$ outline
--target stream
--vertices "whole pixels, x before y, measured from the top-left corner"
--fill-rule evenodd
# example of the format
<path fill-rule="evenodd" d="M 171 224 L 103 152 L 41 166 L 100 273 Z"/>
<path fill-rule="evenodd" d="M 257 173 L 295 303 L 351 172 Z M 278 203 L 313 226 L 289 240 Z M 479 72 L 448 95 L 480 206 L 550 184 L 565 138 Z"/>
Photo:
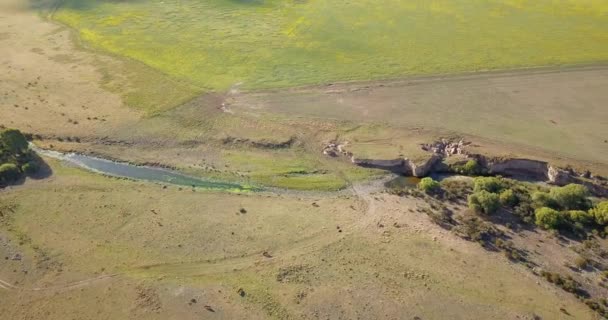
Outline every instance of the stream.
<path fill-rule="evenodd" d="M 163 168 L 144 166 L 140 166 L 127 163 L 113 161 L 96 157 L 73 153 L 63 153 L 39 148 L 32 144 L 29 146 L 36 152 L 41 155 L 60 160 L 77 166 L 90 171 L 110 176 L 172 184 L 176 185 L 209 189 L 231 191 L 256 191 L 256 188 L 236 183 L 215 181 L 189 176 L 176 171 Z"/>

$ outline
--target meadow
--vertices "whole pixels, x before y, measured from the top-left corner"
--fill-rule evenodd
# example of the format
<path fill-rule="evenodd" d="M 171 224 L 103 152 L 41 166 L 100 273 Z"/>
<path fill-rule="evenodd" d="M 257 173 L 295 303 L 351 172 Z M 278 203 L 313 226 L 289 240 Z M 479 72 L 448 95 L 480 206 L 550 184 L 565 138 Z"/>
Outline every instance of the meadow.
<path fill-rule="evenodd" d="M 53 18 L 77 30 L 81 38 L 91 47 L 139 61 L 175 79 L 189 82 L 200 91 L 223 91 L 235 86 L 250 89 L 295 86 L 349 80 L 365 80 L 401 77 L 407 75 L 457 73 L 462 72 L 601 62 L 608 60 L 608 2 L 601 0 L 571 1 L 530 0 L 476 1 L 465 0 L 409 1 L 387 0 L 340 1 L 318 0 L 302 1 L 186 0 L 116 1 L 84 0 L 66 0 L 53 12 Z"/>

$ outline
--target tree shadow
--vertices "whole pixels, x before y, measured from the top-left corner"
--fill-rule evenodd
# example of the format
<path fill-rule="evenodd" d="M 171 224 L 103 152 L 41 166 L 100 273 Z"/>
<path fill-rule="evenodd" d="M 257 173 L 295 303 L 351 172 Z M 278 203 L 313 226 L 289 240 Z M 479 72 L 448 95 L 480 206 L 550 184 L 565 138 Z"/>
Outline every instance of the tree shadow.
<path fill-rule="evenodd" d="M 38 168 L 35 172 L 27 174 L 28 173 L 23 173 L 16 181 L 8 182 L 0 182 L 0 189 L 11 186 L 15 186 L 22 185 L 25 183 L 27 179 L 40 180 L 45 179 L 49 177 L 53 174 L 53 170 L 38 154 L 32 153 L 29 157 L 31 158 L 30 161 L 35 162 Z"/>

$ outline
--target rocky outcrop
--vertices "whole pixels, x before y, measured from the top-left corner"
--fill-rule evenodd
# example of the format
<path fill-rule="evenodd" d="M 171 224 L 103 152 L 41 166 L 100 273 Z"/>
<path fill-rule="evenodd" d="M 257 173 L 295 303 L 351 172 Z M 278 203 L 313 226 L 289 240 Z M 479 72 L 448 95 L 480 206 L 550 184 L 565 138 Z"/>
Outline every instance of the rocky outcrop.
<path fill-rule="evenodd" d="M 470 143 L 460 140 L 457 142 L 452 142 L 446 139 L 442 139 L 430 144 L 422 144 L 421 149 L 428 152 L 445 157 L 449 157 L 455 155 L 462 155 L 466 154 L 464 147 Z"/>
<path fill-rule="evenodd" d="M 345 150 L 345 146 L 349 143 L 347 142 L 341 143 L 333 142 L 329 142 L 323 149 L 323 154 L 329 156 L 334 157 L 343 156 L 352 157 L 352 153 Z"/>
<path fill-rule="evenodd" d="M 549 182 L 553 184 L 560 185 L 565 185 L 573 182 L 573 180 L 574 180 L 570 171 L 558 168 L 553 166 L 549 166 L 547 172 L 547 177 Z"/>
<path fill-rule="evenodd" d="M 463 141 L 451 142 L 444 139 L 434 143 L 421 145 L 422 149 L 430 153 L 429 158 L 421 162 L 417 162 L 407 158 L 401 158 L 388 160 L 368 159 L 360 159 L 344 149 L 346 143 L 342 144 L 333 142 L 325 146 L 323 153 L 331 157 L 348 156 L 354 164 L 364 167 L 386 170 L 391 172 L 408 176 L 423 177 L 435 172 L 455 172 L 454 163 L 443 162 L 446 158 L 457 155 L 464 156 L 458 159 L 463 163 L 469 160 L 476 160 L 480 167 L 480 171 L 493 175 L 499 175 L 521 179 L 547 182 L 556 185 L 561 186 L 573 183 L 585 185 L 594 195 L 608 197 L 608 182 L 594 176 L 588 171 L 580 174 L 571 169 L 566 169 L 555 167 L 544 161 L 518 158 L 497 158 L 487 157 L 483 155 L 467 153 L 464 147 L 470 144 Z"/>
<path fill-rule="evenodd" d="M 425 161 L 421 163 L 417 164 L 413 160 L 405 159 L 404 162 L 405 172 L 410 175 L 417 177 L 423 177 L 429 175 L 436 165 L 443 159 L 441 155 L 437 154 L 433 154 L 430 158 Z"/>

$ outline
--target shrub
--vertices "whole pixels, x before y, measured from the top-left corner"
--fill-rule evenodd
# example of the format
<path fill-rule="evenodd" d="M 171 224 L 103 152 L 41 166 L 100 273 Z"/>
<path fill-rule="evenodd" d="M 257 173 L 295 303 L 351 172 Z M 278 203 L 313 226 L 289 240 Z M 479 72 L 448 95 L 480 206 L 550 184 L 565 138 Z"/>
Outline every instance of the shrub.
<path fill-rule="evenodd" d="M 467 181 L 454 180 L 450 179 L 445 180 L 441 181 L 441 187 L 445 192 L 444 197 L 449 200 L 453 200 L 466 199 L 467 195 L 472 191 L 472 185 Z"/>
<path fill-rule="evenodd" d="M 477 212 L 488 214 L 492 214 L 497 211 L 500 206 L 499 194 L 489 192 L 484 190 L 482 190 L 472 194 L 468 198 L 468 202 L 469 208 Z"/>
<path fill-rule="evenodd" d="M 596 207 L 591 209 L 589 212 L 590 216 L 594 219 L 597 224 L 602 225 L 608 225 L 608 201 L 601 201 Z"/>
<path fill-rule="evenodd" d="M 20 172 L 18 167 L 14 164 L 11 163 L 8 163 L 0 165 L 0 181 L 8 183 L 16 181 L 20 176 Z"/>
<path fill-rule="evenodd" d="M 533 206 L 537 208 L 544 207 L 548 207 L 553 208 L 557 207 L 557 205 L 548 192 L 537 191 L 533 193 L 531 198 Z"/>
<path fill-rule="evenodd" d="M 589 201 L 587 198 L 588 194 L 588 190 L 585 186 L 576 184 L 569 184 L 563 187 L 551 188 L 549 195 L 561 209 L 570 210 L 579 210 L 577 209 L 586 210 L 589 208 Z"/>
<path fill-rule="evenodd" d="M 535 223 L 539 226 L 545 229 L 554 229 L 558 228 L 561 224 L 563 220 L 561 213 L 551 208 L 543 207 L 535 210 Z"/>
<path fill-rule="evenodd" d="M 567 216 L 566 216 L 569 221 L 573 223 L 579 223 L 583 225 L 590 224 L 593 220 L 593 216 L 589 213 L 585 211 L 579 210 L 571 210 L 567 212 Z"/>
<path fill-rule="evenodd" d="M 519 199 L 511 189 L 507 189 L 500 193 L 500 202 L 503 206 L 510 207 L 514 207 L 519 204 Z"/>
<path fill-rule="evenodd" d="M 498 193 L 505 189 L 505 182 L 501 178 L 493 177 L 478 177 L 474 179 L 474 191 L 477 192 L 481 191 L 485 191 L 493 193 Z"/>
<path fill-rule="evenodd" d="M 579 269 L 585 269 L 589 266 L 590 262 L 588 258 L 586 257 L 580 256 L 575 259 L 575 266 Z"/>
<path fill-rule="evenodd" d="M 501 231 L 494 227 L 492 224 L 488 223 L 473 215 L 466 215 L 460 218 L 460 223 L 453 229 L 456 234 L 457 235 L 467 240 L 479 242 L 485 245 L 486 242 L 491 242 L 495 239 L 504 235 Z"/>
<path fill-rule="evenodd" d="M 440 190 L 440 186 L 439 182 L 436 181 L 429 177 L 424 177 L 426 178 L 421 179 L 419 183 L 418 184 L 418 188 L 423 191 L 427 193 L 432 193 L 436 192 Z"/>
<path fill-rule="evenodd" d="M 28 149 L 28 143 L 25 137 L 19 130 L 13 129 L 8 129 L 0 132 L 0 144 L 7 150 L 12 153 L 20 153 Z"/>
<path fill-rule="evenodd" d="M 462 173 L 466 175 L 476 175 L 480 173 L 481 172 L 481 168 L 476 160 L 472 159 L 468 161 L 461 167 L 461 169 Z"/>

